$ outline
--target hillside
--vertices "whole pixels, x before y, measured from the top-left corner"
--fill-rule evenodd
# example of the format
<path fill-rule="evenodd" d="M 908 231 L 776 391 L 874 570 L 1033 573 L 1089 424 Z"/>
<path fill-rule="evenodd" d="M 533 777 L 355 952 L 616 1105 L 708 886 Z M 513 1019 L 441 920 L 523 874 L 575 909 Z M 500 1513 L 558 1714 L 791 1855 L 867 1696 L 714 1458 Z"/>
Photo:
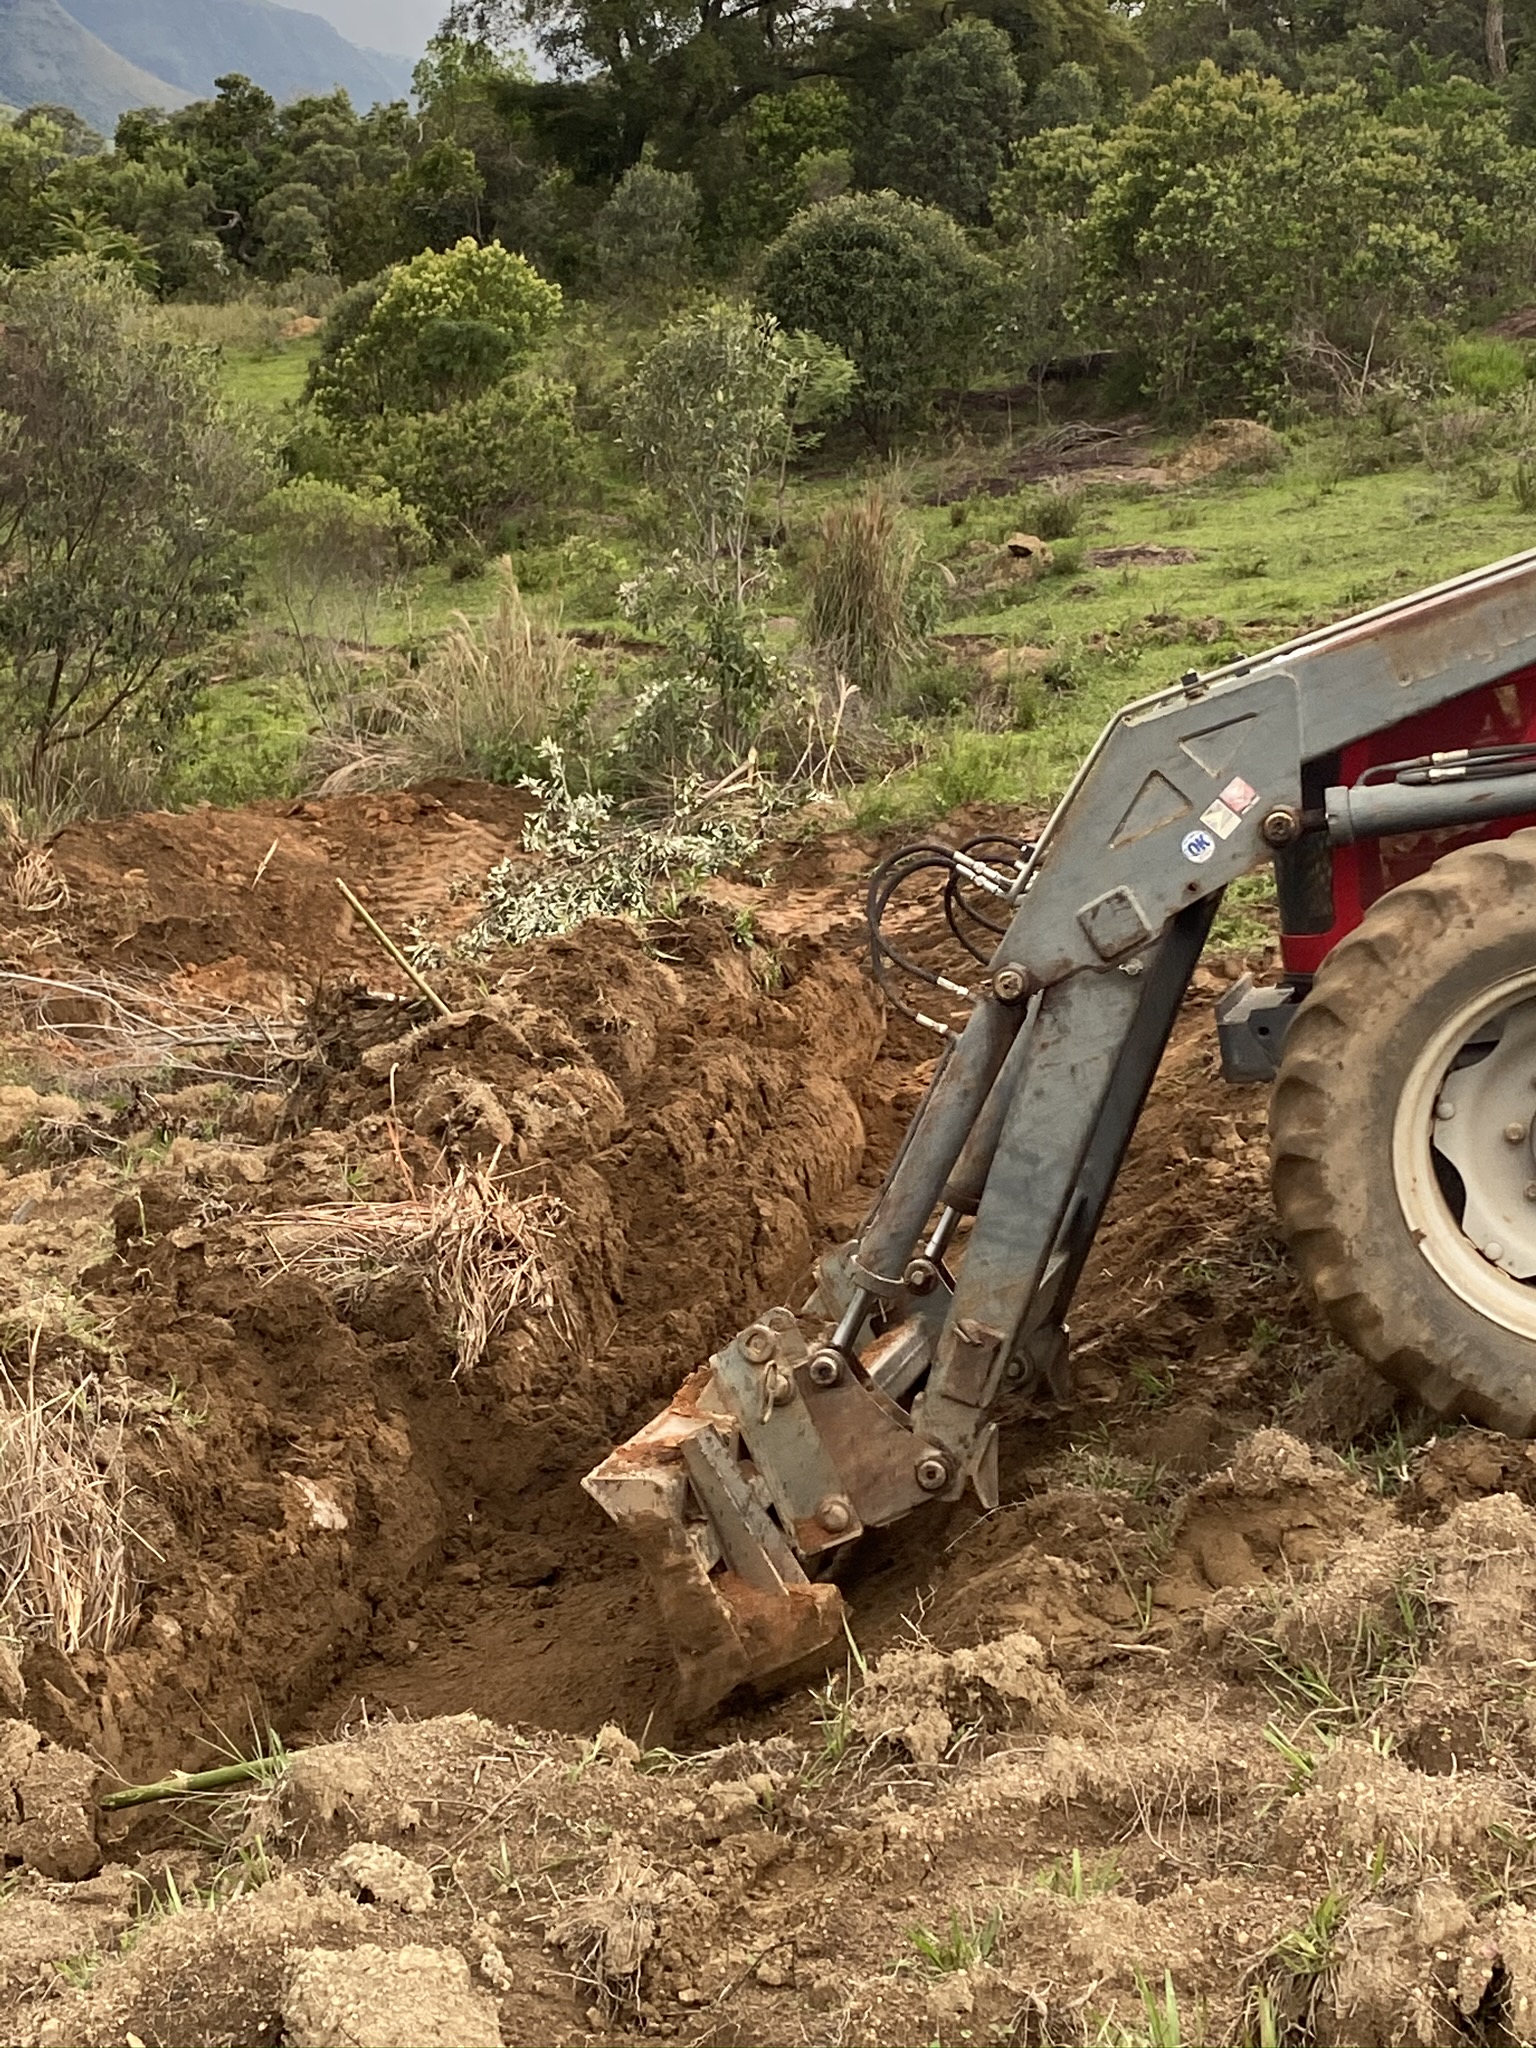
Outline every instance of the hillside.
<path fill-rule="evenodd" d="M 358 49 L 318 15 L 272 4 L 271 0 L 70 0 L 74 19 L 126 58 L 195 97 L 209 96 L 218 75 L 243 72 L 282 102 L 309 93 L 326 93 L 341 85 L 360 107 L 402 96 L 410 87 L 409 67 L 403 60 Z"/>
<path fill-rule="evenodd" d="M 69 105 L 96 128 L 110 134 L 120 113 L 131 107 L 150 105 L 177 107 L 191 97 L 188 91 L 123 56 L 53 0 L 0 0 L 0 101 L 22 108 L 42 101 Z"/>

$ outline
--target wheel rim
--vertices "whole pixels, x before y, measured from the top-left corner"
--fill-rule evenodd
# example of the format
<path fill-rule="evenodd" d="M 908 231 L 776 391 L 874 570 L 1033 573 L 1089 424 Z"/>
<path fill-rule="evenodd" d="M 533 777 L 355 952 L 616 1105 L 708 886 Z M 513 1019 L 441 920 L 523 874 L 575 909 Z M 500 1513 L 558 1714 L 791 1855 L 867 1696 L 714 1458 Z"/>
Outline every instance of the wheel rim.
<path fill-rule="evenodd" d="M 1431 1035 L 1418 1054 L 1399 1099 L 1393 1132 L 1394 1178 L 1402 1213 L 1423 1257 L 1450 1289 L 1481 1316 L 1524 1338 L 1536 1341 L 1536 968 L 1530 968 L 1469 999 Z"/>

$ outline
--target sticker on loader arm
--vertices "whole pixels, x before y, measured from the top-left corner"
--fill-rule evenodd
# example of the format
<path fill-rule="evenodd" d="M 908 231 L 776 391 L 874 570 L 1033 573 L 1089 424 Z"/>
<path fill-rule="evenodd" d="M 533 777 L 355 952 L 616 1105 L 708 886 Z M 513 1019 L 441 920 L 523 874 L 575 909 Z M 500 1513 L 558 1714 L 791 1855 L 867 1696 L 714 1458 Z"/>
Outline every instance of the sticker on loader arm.
<path fill-rule="evenodd" d="M 1195 864 L 1203 864 L 1210 860 L 1216 850 L 1217 842 L 1211 831 L 1202 828 L 1189 831 L 1182 840 L 1182 852 L 1187 860 Z"/>

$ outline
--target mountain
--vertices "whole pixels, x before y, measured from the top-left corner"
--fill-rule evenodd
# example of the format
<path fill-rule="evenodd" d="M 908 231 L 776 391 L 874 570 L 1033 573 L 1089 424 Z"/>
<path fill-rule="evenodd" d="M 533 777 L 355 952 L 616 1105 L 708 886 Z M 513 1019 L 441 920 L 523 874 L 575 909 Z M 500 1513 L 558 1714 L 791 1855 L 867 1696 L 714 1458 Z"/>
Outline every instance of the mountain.
<path fill-rule="evenodd" d="M 0 0 L 0 101 L 21 108 L 41 102 L 69 105 L 94 127 L 110 136 L 119 115 L 128 108 L 152 105 L 174 107 L 184 104 L 192 95 L 148 68 L 141 68 L 97 36 L 55 0 Z"/>
<path fill-rule="evenodd" d="M 210 96 L 216 76 L 241 72 L 282 101 L 343 86 L 359 108 L 404 96 L 410 88 L 410 65 L 404 59 L 359 49 L 319 15 L 273 4 L 273 0 L 68 0 L 68 11 L 80 25 L 131 62 L 194 97 Z"/>
<path fill-rule="evenodd" d="M 414 61 L 421 56 L 447 11 L 448 0 L 308 0 L 314 11 L 324 16 L 344 37 L 368 49 L 397 53 Z"/>

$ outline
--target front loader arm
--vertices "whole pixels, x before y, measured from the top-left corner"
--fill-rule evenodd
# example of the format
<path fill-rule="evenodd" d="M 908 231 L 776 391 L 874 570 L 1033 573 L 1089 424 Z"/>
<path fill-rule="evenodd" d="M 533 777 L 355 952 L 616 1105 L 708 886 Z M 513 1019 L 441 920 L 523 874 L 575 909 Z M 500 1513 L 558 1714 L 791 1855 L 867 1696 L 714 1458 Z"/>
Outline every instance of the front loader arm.
<path fill-rule="evenodd" d="M 742 1682 L 780 1673 L 830 1645 L 842 1630 L 841 1596 L 812 1576 L 826 1556 L 932 1498 L 996 1500 L 996 1406 L 1001 1394 L 1060 1367 L 1066 1311 L 1224 887 L 1313 822 L 1303 811 L 1303 766 L 1350 741 L 1536 662 L 1536 555 L 1526 555 L 1163 692 L 1125 709 L 1107 727 L 1008 891 L 1011 914 L 963 1030 L 951 1035 L 938 1072 L 856 1242 L 825 1259 L 803 1312 L 774 1308 L 731 1341 L 655 1421 L 588 1475 L 587 1489 L 632 1536 L 657 1587 L 683 1672 L 682 1713 L 695 1716 Z M 971 1218 L 957 1272 L 947 1258 Z"/>

